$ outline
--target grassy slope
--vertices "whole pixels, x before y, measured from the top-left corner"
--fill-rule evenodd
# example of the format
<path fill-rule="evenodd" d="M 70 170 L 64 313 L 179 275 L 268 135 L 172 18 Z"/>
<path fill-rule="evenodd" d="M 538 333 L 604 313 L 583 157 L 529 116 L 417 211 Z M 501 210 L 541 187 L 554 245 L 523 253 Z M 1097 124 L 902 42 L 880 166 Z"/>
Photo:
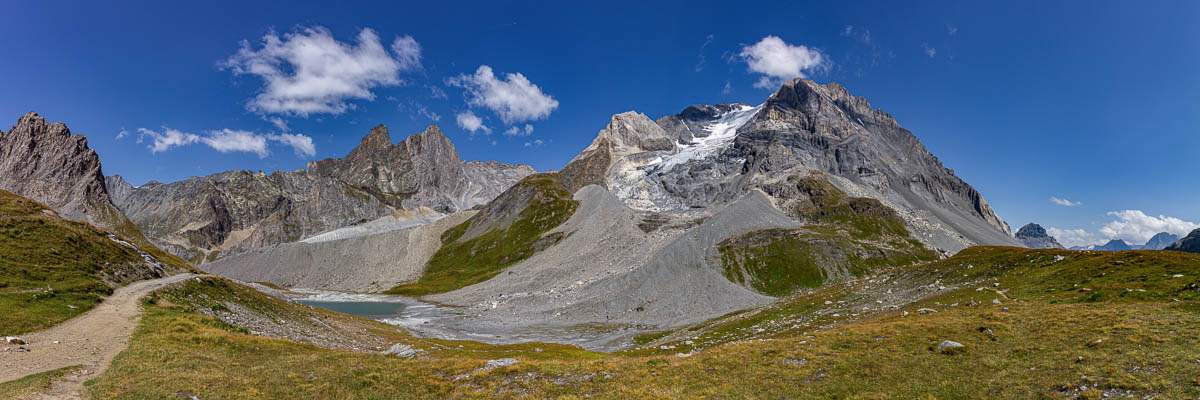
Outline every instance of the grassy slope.
<path fill-rule="evenodd" d="M 110 240 L 107 233 L 82 222 L 66 220 L 51 214 L 47 206 L 0 189 L 0 311 L 0 335 L 19 334 L 46 328 L 91 309 L 118 286 L 149 276 L 142 265 L 142 258 L 137 252 Z M 190 266 L 152 246 L 138 246 L 178 270 L 191 270 Z"/>
<path fill-rule="evenodd" d="M 732 281 L 770 296 L 784 296 L 797 289 L 818 287 L 835 279 L 829 272 L 858 277 L 877 269 L 890 266 L 905 265 L 937 259 L 937 255 L 912 237 L 895 211 L 874 199 L 849 197 L 819 176 L 791 178 L 799 191 L 805 194 L 808 200 L 791 213 L 809 223 L 805 229 L 774 229 L 751 232 L 741 236 L 725 240 L 718 244 L 726 277 Z"/>
<path fill-rule="evenodd" d="M 281 340 L 254 337 L 210 323 L 178 306 L 152 306 L 128 349 L 92 387 L 94 397 L 161 398 L 189 392 L 204 398 L 361 398 L 532 397 L 665 398 L 1023 398 L 1098 397 L 1101 393 L 1193 399 L 1200 393 L 1196 362 L 1200 354 L 1200 255 L 1169 252 L 1097 253 L 1007 248 L 971 248 L 948 260 L 887 270 L 881 276 L 820 288 L 688 329 L 656 335 L 667 340 L 681 333 L 693 337 L 704 350 L 684 358 L 674 354 L 686 350 L 682 341 L 668 351 L 655 346 L 606 356 L 545 345 L 493 346 L 469 343 L 396 338 L 428 352 L 432 359 L 401 360 L 379 355 L 325 350 Z M 774 322 L 811 315 L 823 307 L 824 301 L 839 302 L 882 292 L 883 282 L 917 282 L 935 288 L 915 302 L 855 315 L 825 314 L 807 328 L 792 329 Z M 516 357 L 521 363 L 460 379 L 453 378 L 482 366 L 485 358 Z M 965 343 L 966 351 L 953 355 L 936 352 L 935 345 L 946 339 Z M 940 311 L 921 315 L 915 310 L 928 307 Z M 1005 293 L 976 289 L 990 286 Z M 1004 304 L 990 303 L 997 296 Z"/>
<path fill-rule="evenodd" d="M 565 222 L 574 212 L 578 204 L 555 174 L 538 174 L 527 177 L 515 185 L 509 191 L 529 190 L 534 192 L 533 199 L 507 228 L 496 227 L 477 237 L 467 240 L 460 240 L 477 218 L 484 218 L 480 214 L 446 231 L 442 236 L 442 246 L 431 258 L 424 273 L 417 282 L 399 285 L 386 293 L 415 296 L 446 292 L 484 281 L 503 271 L 507 267 L 531 256 L 535 253 L 561 239 L 562 234 L 545 236 L 546 232 Z"/>
<path fill-rule="evenodd" d="M 127 283 L 121 279 L 119 271 L 140 261 L 141 257 L 133 250 L 111 241 L 105 233 L 84 223 L 65 220 L 42 212 L 49 207 L 5 191 L 0 191 L 0 311 L 0 334 L 18 334 L 48 327 L 92 308 L 118 284 Z"/>

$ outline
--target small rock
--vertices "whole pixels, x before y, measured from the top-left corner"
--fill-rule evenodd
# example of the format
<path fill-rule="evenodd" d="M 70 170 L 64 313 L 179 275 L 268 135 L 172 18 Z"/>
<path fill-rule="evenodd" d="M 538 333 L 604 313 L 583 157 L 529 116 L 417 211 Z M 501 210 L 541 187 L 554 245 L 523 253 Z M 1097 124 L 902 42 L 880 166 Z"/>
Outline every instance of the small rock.
<path fill-rule="evenodd" d="M 9 344 L 23 345 L 27 343 L 22 339 L 18 337 L 12 336 L 7 336 L 9 337 L 5 337 L 5 342 Z"/>
<path fill-rule="evenodd" d="M 916 311 L 920 314 L 923 314 L 937 312 L 936 310 L 928 308 L 921 308 Z"/>
<path fill-rule="evenodd" d="M 832 301 L 826 300 L 824 303 L 824 305 L 832 305 L 833 303 Z"/>
<path fill-rule="evenodd" d="M 1000 300 L 998 298 L 994 298 L 996 299 L 993 299 L 992 303 L 997 305 L 1002 304 Z"/>
<path fill-rule="evenodd" d="M 385 354 L 393 354 L 401 358 L 412 358 L 416 356 L 416 350 L 409 346 L 404 344 L 399 343 L 392 346 Z"/>
<path fill-rule="evenodd" d="M 484 370 L 489 371 L 494 368 L 511 366 L 520 362 L 513 358 L 503 358 L 501 359 L 489 360 L 485 366 L 484 365 Z"/>
<path fill-rule="evenodd" d="M 937 346 L 938 351 L 944 354 L 951 355 L 961 351 L 966 346 L 958 342 L 947 340 L 945 340 Z"/>
<path fill-rule="evenodd" d="M 1181 274 L 1180 274 L 1176 274 L 1171 277 L 1176 278 L 1181 278 L 1185 276 Z"/>
<path fill-rule="evenodd" d="M 1007 312 L 1008 310 L 1009 312 L 1009 308 L 1007 307 L 1003 307 L 1002 310 L 1003 311 Z"/>
<path fill-rule="evenodd" d="M 906 311 L 902 311 L 901 315 L 903 316 L 901 317 L 905 317 L 910 314 Z"/>

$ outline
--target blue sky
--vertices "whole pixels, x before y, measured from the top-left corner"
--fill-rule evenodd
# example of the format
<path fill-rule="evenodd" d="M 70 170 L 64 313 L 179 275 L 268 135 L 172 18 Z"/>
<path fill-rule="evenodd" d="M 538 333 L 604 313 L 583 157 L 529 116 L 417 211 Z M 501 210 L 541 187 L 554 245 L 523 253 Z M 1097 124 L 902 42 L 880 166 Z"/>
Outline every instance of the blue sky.
<path fill-rule="evenodd" d="M 395 141 L 436 122 L 456 144 L 464 159 L 527 163 L 540 170 L 557 169 L 588 144 L 613 114 L 634 109 L 655 118 L 677 112 L 692 103 L 761 102 L 772 90 L 755 87 L 765 70 L 752 71 L 743 50 L 774 35 L 789 49 L 820 57 L 819 66 L 800 61 L 798 72 L 820 82 L 836 81 L 894 116 L 961 177 L 979 189 L 1014 229 L 1032 220 L 1053 228 L 1064 242 L 1081 243 L 1123 238 L 1137 243 L 1158 230 L 1186 231 L 1200 221 L 1200 186 L 1194 184 L 1200 134 L 1200 2 L 1028 2 L 981 4 L 958 2 L 785 2 L 748 6 L 727 2 L 602 2 L 584 6 L 561 6 L 556 3 L 485 2 L 463 5 L 341 3 L 247 4 L 240 2 L 132 2 L 106 6 L 92 2 L 8 2 L 0 33 L 1 116 L 9 127 L 29 109 L 89 137 L 108 174 L 121 174 L 136 185 L 150 180 L 171 181 L 233 169 L 302 169 L 307 161 L 345 155 L 374 124 L 387 124 Z M 311 79 L 297 79 L 303 69 Z"/>

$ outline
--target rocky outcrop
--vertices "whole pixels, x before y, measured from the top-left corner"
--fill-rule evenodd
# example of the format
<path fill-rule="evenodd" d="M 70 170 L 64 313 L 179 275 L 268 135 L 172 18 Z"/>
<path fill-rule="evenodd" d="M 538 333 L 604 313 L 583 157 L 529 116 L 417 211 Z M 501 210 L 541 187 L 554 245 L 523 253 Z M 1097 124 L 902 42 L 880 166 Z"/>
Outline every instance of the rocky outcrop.
<path fill-rule="evenodd" d="M 1062 245 L 1058 243 L 1056 239 L 1048 234 L 1044 228 L 1037 224 L 1033 223 L 1029 223 L 1018 230 L 1014 237 L 1026 247 L 1034 249 L 1065 249 Z"/>
<path fill-rule="evenodd" d="M 1192 231 L 1186 236 L 1174 243 L 1164 248 L 1164 250 L 1190 252 L 1193 253 L 1200 253 L 1200 228 Z"/>
<path fill-rule="evenodd" d="M 64 218 L 87 222 L 99 228 L 120 234 L 132 240 L 144 242 L 143 237 L 113 203 L 107 189 L 99 158 L 94 150 L 90 149 L 85 136 L 72 134 L 66 125 L 60 122 L 50 123 L 36 113 L 31 111 L 18 119 L 17 124 L 7 132 L 0 132 L 0 188 L 48 205 Z"/>
<path fill-rule="evenodd" d="M 1140 248 L 1143 250 L 1162 250 L 1180 240 L 1180 236 L 1166 232 L 1160 232 L 1152 237 L 1149 241 Z"/>
<path fill-rule="evenodd" d="M 165 184 L 153 182 L 135 188 L 116 175 L 107 180 L 119 206 L 145 234 L 170 251 L 198 263 L 255 248 L 296 241 L 329 231 L 389 216 L 409 220 L 465 210 L 485 203 L 522 178 L 536 172 L 528 165 L 510 165 L 492 162 L 462 162 L 452 144 L 435 125 L 396 144 L 392 143 L 386 127 L 381 125 L 374 128 L 347 157 L 311 162 L 305 170 L 273 172 L 232 171 Z"/>

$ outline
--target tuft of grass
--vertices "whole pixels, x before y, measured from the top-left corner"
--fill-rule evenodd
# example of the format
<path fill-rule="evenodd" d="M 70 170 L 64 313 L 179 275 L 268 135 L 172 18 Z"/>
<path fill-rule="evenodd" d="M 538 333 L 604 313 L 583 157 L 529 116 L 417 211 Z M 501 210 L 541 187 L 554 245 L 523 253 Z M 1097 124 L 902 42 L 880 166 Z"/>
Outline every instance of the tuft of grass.
<path fill-rule="evenodd" d="M 566 221 L 574 212 L 578 203 L 555 174 L 538 174 L 527 177 L 508 190 L 515 193 L 524 192 L 530 193 L 532 198 L 507 227 L 493 226 L 483 234 L 467 240 L 462 239 L 473 225 L 484 218 L 483 212 L 446 231 L 441 237 L 442 246 L 431 258 L 423 274 L 416 282 L 400 285 L 385 292 L 391 294 L 418 296 L 446 292 L 464 287 L 490 279 L 509 266 L 527 258 L 562 239 L 564 235 L 559 232 L 547 235 L 546 233 Z"/>
<path fill-rule="evenodd" d="M 0 398 L 11 399 L 42 398 L 45 391 L 51 388 L 52 384 L 70 373 L 85 368 L 81 365 L 75 365 L 29 375 L 18 379 L 6 382 L 0 383 Z M 0 210 L 0 214 L 6 211 Z"/>

